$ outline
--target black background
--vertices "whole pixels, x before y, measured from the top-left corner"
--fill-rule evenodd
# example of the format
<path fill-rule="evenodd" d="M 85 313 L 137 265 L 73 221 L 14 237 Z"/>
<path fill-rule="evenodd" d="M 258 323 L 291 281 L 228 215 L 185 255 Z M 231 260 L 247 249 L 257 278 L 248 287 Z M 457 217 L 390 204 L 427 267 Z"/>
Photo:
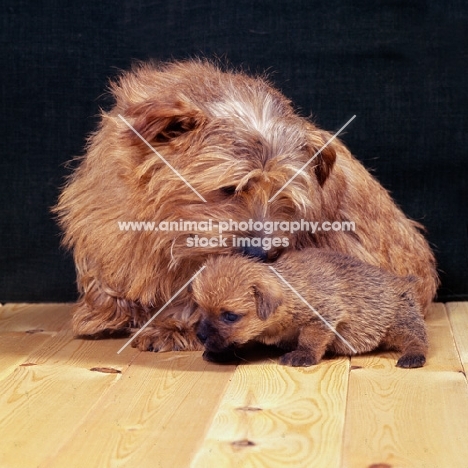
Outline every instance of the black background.
<path fill-rule="evenodd" d="M 66 174 L 65 162 L 83 151 L 86 135 L 94 128 L 99 107 L 108 108 L 111 103 L 104 93 L 109 80 L 137 59 L 175 59 L 199 56 L 214 57 L 253 72 L 269 71 L 271 81 L 293 101 L 300 112 L 328 130 L 336 131 L 354 114 L 358 115 L 341 139 L 376 176 L 410 217 L 420 221 L 428 228 L 428 238 L 436 252 L 443 282 L 438 300 L 468 300 L 468 154 L 467 121 L 468 99 L 468 3 L 464 1 L 342 1 L 290 0 L 276 1 L 236 0 L 94 1 L 96 2 L 11 0 L 1 2 L 1 56 L 0 261 L 0 301 L 66 301 L 76 299 L 72 258 L 59 247 L 60 234 L 50 214 Z"/>

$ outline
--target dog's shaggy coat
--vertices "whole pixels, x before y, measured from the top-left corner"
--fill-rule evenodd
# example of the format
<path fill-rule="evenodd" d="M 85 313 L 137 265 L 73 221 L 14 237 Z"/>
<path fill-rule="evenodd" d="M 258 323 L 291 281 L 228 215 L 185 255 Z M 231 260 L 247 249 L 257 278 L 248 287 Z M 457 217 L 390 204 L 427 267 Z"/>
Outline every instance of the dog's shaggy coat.
<path fill-rule="evenodd" d="M 187 281 L 209 256 L 239 251 L 230 244 L 233 235 L 265 237 L 265 233 L 226 232 L 227 246 L 207 248 L 189 246 L 187 240 L 197 235 L 206 236 L 207 232 L 147 231 L 127 231 L 119 229 L 118 222 L 161 221 L 245 221 L 353 221 L 356 228 L 354 232 L 333 231 L 273 233 L 272 237 L 287 237 L 288 250 L 298 250 L 308 247 L 324 247 L 347 254 L 397 274 L 418 276 L 417 299 L 423 313 L 433 298 L 438 282 L 433 255 L 416 222 L 407 219 L 382 187 L 337 139 L 316 155 L 332 135 L 297 114 L 287 99 L 262 78 L 250 77 L 240 72 L 227 72 L 205 61 L 188 61 L 160 65 L 140 63 L 110 86 L 116 105 L 108 112 L 102 112 L 99 128 L 89 138 L 86 154 L 68 179 L 54 210 L 64 233 L 63 244 L 73 250 L 80 297 L 72 316 L 75 335 L 99 337 L 130 332 L 140 327 Z M 200 348 L 193 329 L 197 321 L 187 292 L 182 292 L 170 305 L 135 341 L 140 349 L 166 350 Z M 274 262 L 285 250 L 284 245 L 265 251 L 245 248 L 243 253 Z M 180 177 L 189 183 L 206 201 L 202 200 Z M 160 155 L 155 154 L 140 137 L 144 138 Z M 140 136 L 127 126 L 120 114 Z M 281 189 L 275 200 L 268 201 Z M 311 163 L 297 173 L 312 158 Z"/>

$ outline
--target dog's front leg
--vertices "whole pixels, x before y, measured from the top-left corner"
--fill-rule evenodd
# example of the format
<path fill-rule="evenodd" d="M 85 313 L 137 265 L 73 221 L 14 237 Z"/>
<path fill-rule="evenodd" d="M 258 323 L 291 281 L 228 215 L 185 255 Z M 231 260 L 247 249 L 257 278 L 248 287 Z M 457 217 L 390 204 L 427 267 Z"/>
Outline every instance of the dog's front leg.
<path fill-rule="evenodd" d="M 280 364 L 298 367 L 305 367 L 314 365 L 319 363 L 326 351 L 328 346 L 334 339 L 334 335 L 332 331 L 324 326 L 322 323 L 314 322 L 314 323 L 302 326 L 299 334 L 297 348 L 294 350 L 282 356 L 279 360 Z"/>
<path fill-rule="evenodd" d="M 133 341 L 132 346 L 144 351 L 164 352 L 171 351 L 187 351 L 202 350 L 203 346 L 196 335 L 196 330 L 199 317 L 193 310 L 192 305 L 181 305 L 167 309 L 139 334 Z"/>

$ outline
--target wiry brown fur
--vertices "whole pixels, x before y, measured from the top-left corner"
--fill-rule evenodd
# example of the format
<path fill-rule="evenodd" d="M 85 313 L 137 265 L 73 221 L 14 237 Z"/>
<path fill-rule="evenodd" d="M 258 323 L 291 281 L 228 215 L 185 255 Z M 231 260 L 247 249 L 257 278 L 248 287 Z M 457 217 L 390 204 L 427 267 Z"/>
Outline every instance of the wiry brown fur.
<path fill-rule="evenodd" d="M 198 337 L 205 346 L 205 359 L 216 360 L 252 341 L 278 345 L 290 351 L 279 359 L 281 363 L 294 366 L 308 366 L 318 363 L 327 351 L 346 355 L 369 352 L 379 347 L 396 350 L 402 353 L 397 365 L 401 367 L 421 367 L 424 363 L 427 350 L 427 339 L 424 321 L 419 306 L 415 300 L 415 287 L 418 281 L 413 277 L 399 277 L 345 255 L 323 249 L 309 248 L 302 251 L 292 251 L 285 254 L 273 265 L 280 277 L 266 265 L 241 256 L 226 256 L 208 259 L 206 267 L 193 282 L 193 295 L 201 319 L 198 328 Z"/>
<path fill-rule="evenodd" d="M 210 255 L 232 253 L 232 247 L 210 248 L 191 248 L 186 245 L 187 232 L 119 231 L 117 221 L 235 220 L 287 221 L 304 219 L 310 221 L 354 221 L 356 232 L 288 233 L 290 251 L 310 246 L 325 247 L 342 252 L 400 275 L 411 274 L 422 278 L 417 287 L 417 300 L 423 312 L 434 297 L 437 285 L 434 257 L 416 223 L 407 219 L 395 205 L 388 194 L 338 140 L 332 141 L 271 203 L 267 201 L 333 136 L 295 113 L 289 101 L 263 79 L 249 77 L 242 73 L 224 72 L 214 65 L 200 60 L 160 65 L 140 64 L 110 86 L 116 105 L 108 112 L 102 112 L 100 127 L 90 136 L 86 154 L 68 180 L 54 210 L 64 231 L 63 245 L 73 250 L 80 297 L 73 314 L 73 326 L 75 334 L 99 337 L 138 329 L 188 280 Z M 177 348 L 196 349 L 199 345 L 191 326 L 192 310 L 187 292 L 183 292 L 159 318 L 139 336 L 136 342 L 140 349 L 168 350 Z M 146 145 L 118 118 L 120 113 L 205 199 L 205 203 Z M 281 255 L 282 249 L 274 248 L 267 252 L 271 261 Z M 285 237 L 283 232 L 271 235 Z M 228 237 L 239 233 L 224 233 Z"/>

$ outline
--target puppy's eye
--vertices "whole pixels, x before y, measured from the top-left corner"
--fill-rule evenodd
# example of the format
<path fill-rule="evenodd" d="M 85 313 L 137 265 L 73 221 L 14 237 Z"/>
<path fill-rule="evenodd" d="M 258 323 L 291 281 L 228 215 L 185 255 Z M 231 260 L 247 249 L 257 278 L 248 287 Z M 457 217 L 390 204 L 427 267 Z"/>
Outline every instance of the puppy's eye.
<path fill-rule="evenodd" d="M 221 318 L 225 323 L 229 323 L 229 324 L 237 322 L 241 317 L 241 315 L 231 312 L 227 311 L 221 314 Z"/>
<path fill-rule="evenodd" d="M 220 188 L 219 190 L 221 193 L 222 194 L 226 196 L 233 196 L 236 192 L 236 186 L 234 185 L 230 185 Z"/>

